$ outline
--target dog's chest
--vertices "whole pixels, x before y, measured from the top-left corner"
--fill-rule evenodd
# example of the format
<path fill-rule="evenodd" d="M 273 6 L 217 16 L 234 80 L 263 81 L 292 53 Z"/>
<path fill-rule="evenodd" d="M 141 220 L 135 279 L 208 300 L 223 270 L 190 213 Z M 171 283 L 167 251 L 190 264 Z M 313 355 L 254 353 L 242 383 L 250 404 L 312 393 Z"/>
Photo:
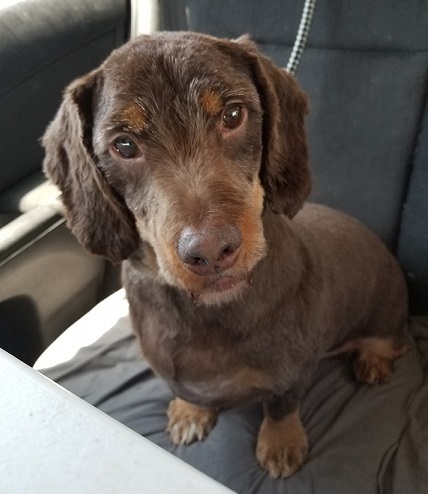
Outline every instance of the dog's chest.
<path fill-rule="evenodd" d="M 176 374 L 167 380 L 169 385 L 176 394 L 185 400 L 198 403 L 202 405 L 221 406 L 231 406 L 248 401 L 259 399 L 271 391 L 273 384 L 271 377 L 263 370 L 246 364 L 244 359 L 240 359 L 221 349 L 201 351 L 190 349 L 181 354 L 178 358 L 173 358 Z"/>
<path fill-rule="evenodd" d="M 154 369 L 168 384 L 175 394 L 185 400 L 207 406 L 233 406 L 239 403 L 260 399 L 264 396 L 271 393 L 274 388 L 274 380 L 267 372 L 252 362 L 241 348 L 234 347 L 234 343 L 225 344 L 219 342 L 214 338 L 207 341 L 201 336 L 184 340 L 181 335 L 175 335 L 146 327 L 142 340 L 143 351 Z"/>

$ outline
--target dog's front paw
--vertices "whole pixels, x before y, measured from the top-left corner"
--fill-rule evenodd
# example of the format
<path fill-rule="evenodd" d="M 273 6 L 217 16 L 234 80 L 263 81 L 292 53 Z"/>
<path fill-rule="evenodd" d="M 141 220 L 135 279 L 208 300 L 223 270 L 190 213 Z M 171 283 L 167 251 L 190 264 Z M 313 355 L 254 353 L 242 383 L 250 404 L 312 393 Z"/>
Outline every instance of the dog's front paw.
<path fill-rule="evenodd" d="M 300 420 L 297 410 L 280 421 L 275 421 L 268 416 L 264 418 L 259 432 L 256 452 L 257 458 L 263 468 L 265 468 L 273 478 L 286 478 L 290 476 L 300 469 L 307 456 L 309 447 L 306 432 Z"/>
<path fill-rule="evenodd" d="M 167 429 L 170 434 L 171 440 L 175 445 L 184 444 L 189 444 L 197 440 L 202 441 L 209 433 L 215 424 L 218 412 L 216 410 L 204 408 L 187 402 L 178 397 L 170 402 L 167 413 L 169 419 Z"/>

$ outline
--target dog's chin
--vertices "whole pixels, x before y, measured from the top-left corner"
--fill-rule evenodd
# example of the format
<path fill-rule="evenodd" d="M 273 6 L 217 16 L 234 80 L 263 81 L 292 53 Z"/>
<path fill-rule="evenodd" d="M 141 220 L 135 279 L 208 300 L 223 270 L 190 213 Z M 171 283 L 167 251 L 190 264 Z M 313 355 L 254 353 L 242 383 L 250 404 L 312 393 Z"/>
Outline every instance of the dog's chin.
<path fill-rule="evenodd" d="M 197 291 L 191 291 L 190 294 L 193 301 L 198 305 L 204 305 L 208 306 L 219 305 L 230 303 L 238 299 L 243 297 L 244 293 L 252 286 L 247 278 L 243 277 L 239 278 L 226 275 L 208 276 L 202 288 Z"/>
<path fill-rule="evenodd" d="M 173 262 L 158 262 L 158 267 L 157 271 L 158 277 L 162 282 L 185 292 L 196 306 L 200 305 L 209 306 L 217 306 L 231 303 L 244 297 L 247 292 L 251 289 L 254 270 L 266 253 L 264 242 L 259 250 L 253 253 L 252 257 L 246 255 L 245 262 L 236 262 L 234 266 L 220 273 L 211 275 L 201 276 L 194 273 L 173 258 Z M 165 261 L 169 261 L 167 257 Z"/>

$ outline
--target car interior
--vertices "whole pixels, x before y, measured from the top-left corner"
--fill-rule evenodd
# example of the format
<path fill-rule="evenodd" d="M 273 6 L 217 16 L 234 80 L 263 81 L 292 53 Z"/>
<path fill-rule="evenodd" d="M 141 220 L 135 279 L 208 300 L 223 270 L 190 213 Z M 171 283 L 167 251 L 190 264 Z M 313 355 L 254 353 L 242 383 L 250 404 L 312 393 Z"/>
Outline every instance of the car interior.
<path fill-rule="evenodd" d="M 112 51 L 139 33 L 157 30 L 199 32 L 232 39 L 248 33 L 263 53 L 283 68 L 287 65 L 301 18 L 304 0 L 237 0 L 231 1 L 189 0 L 136 1 L 120 0 L 24 0 L 0 4 L 0 147 L 3 157 L 0 167 L 0 347 L 66 389 L 230 489 L 242 493 L 362 493 L 423 493 L 428 489 L 428 7 L 427 1 L 379 0 L 375 2 L 317 2 L 308 41 L 295 77 L 311 100 L 307 126 L 313 186 L 310 201 L 327 205 L 353 215 L 378 235 L 397 258 L 405 275 L 409 292 L 409 320 L 414 342 L 412 350 L 399 360 L 393 380 L 377 389 L 354 383 L 344 358 L 324 359 L 301 409 L 312 449 L 304 468 L 288 479 L 274 480 L 259 466 L 253 453 L 262 411 L 256 403 L 225 411 L 207 440 L 187 446 L 173 446 L 166 432 L 166 409 L 172 394 L 143 358 L 131 328 L 126 299 L 121 283 L 120 265 L 86 252 L 66 226 L 57 188 L 42 173 L 43 152 L 40 139 L 59 106 L 64 88 L 74 79 L 96 68 Z"/>

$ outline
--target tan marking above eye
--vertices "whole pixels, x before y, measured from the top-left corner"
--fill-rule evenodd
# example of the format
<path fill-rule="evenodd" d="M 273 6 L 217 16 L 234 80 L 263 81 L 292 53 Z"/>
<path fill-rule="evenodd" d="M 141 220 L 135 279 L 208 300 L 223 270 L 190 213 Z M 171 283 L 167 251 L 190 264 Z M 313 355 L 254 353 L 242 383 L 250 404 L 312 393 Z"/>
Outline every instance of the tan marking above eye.
<path fill-rule="evenodd" d="M 146 124 L 146 116 L 142 108 L 136 103 L 132 103 L 124 109 L 121 113 L 121 123 L 130 130 L 134 132 L 140 133 L 144 131 Z"/>
<path fill-rule="evenodd" d="M 200 97 L 200 102 L 203 108 L 208 114 L 213 115 L 217 115 L 222 109 L 222 101 L 220 95 L 215 92 L 211 90 L 205 90 L 202 94 L 201 99 Z"/>

